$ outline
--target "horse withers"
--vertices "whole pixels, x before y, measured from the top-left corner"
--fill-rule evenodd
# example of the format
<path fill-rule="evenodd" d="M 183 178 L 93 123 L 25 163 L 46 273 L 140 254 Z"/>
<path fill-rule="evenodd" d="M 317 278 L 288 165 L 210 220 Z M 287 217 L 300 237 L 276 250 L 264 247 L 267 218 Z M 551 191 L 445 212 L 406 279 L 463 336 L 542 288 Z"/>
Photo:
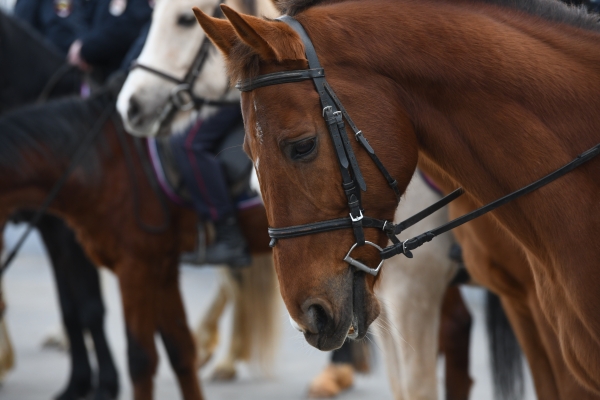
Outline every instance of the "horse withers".
<path fill-rule="evenodd" d="M 555 170 L 598 142 L 596 130 L 600 123 L 599 38 L 597 20 L 553 1 L 532 0 L 520 3 L 497 1 L 464 2 L 426 1 L 421 2 L 377 0 L 366 3 L 353 1 L 329 2 L 281 1 L 281 11 L 295 16 L 309 34 L 325 72 L 325 77 L 390 174 L 396 179 L 399 192 L 404 191 L 418 162 L 428 161 L 459 185 L 478 204 L 485 204 L 530 183 Z M 286 23 L 245 16 L 223 6 L 229 23 L 213 19 L 198 10 L 197 17 L 215 44 L 225 53 L 233 79 L 250 79 L 242 99 L 246 128 L 246 149 L 256 165 L 270 223 L 275 229 L 344 217 L 349 211 L 348 201 L 342 187 L 338 157 L 328 133 L 318 93 L 306 77 L 317 78 L 318 70 L 251 91 L 256 76 L 287 70 L 307 70 L 305 47 L 297 32 Z M 600 395 L 600 325 L 593 301 L 600 278 L 595 265 L 600 253 L 594 241 L 600 226 L 600 215 L 594 210 L 599 190 L 593 177 L 598 174 L 598 161 L 592 161 L 561 179 L 495 211 L 493 216 L 523 248 L 535 278 L 533 283 L 544 314 L 557 334 L 565 362 L 581 383 Z M 351 228 L 278 241 L 274 254 L 284 300 L 292 317 L 304 329 L 307 340 L 320 349 L 337 348 L 352 330 L 361 338 L 381 309 L 372 291 L 376 278 L 348 267 L 343 257 L 356 240 Z M 384 178 L 360 143 L 352 140 L 344 150 L 353 150 L 368 189 L 362 192 L 360 202 L 369 217 L 390 221 L 397 203 Z M 362 246 L 351 257 L 371 266 L 379 265 L 379 254 Z M 383 230 L 365 229 L 366 240 L 383 247 L 388 239 Z M 359 171 L 352 165 L 355 178 Z"/>

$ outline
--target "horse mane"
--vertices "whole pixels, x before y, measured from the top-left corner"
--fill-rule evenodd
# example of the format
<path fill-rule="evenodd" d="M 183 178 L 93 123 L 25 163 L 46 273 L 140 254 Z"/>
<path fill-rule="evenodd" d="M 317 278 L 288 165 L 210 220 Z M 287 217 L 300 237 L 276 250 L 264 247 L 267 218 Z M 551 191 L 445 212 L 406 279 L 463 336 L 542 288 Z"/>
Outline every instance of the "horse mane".
<path fill-rule="evenodd" d="M 88 99 L 83 99 L 76 97 L 68 97 L 42 104 L 25 106 L 9 112 L 0 117 L 0 167 L 6 171 L 10 170 L 20 175 L 31 172 L 32 167 L 42 159 L 49 164 L 64 170 L 86 135 L 89 135 L 99 117 L 107 107 L 114 107 L 116 96 L 111 88 L 100 91 Z M 94 176 L 100 172 L 99 144 L 91 147 L 79 166 L 84 168 L 85 174 Z"/>
<path fill-rule="evenodd" d="M 514 9 L 525 12 L 532 15 L 537 16 L 552 22 L 567 24 L 578 28 L 596 31 L 600 31 L 600 17 L 594 13 L 589 13 L 584 5 L 577 6 L 573 5 L 569 5 L 559 0 L 475 0 L 481 2 Z"/>
<path fill-rule="evenodd" d="M 0 43 L 5 43 L 4 35 L 8 36 L 6 30 L 7 28 L 15 30 L 26 37 L 30 43 L 27 43 L 28 46 L 34 45 L 40 49 L 42 49 L 48 54 L 44 54 L 44 57 L 52 57 L 51 61 L 59 63 L 63 63 L 65 58 L 57 47 L 53 43 L 49 41 L 41 34 L 24 22 L 16 18 L 6 14 L 5 12 L 0 10 L 0 39 Z"/>
<path fill-rule="evenodd" d="M 588 13 L 585 6 L 574 6 L 568 5 L 558 0 L 471 0 L 475 3 L 480 2 L 509 8 L 525 12 L 529 14 L 537 16 L 553 22 L 563 23 L 580 28 L 598 31 L 600 31 L 599 16 Z M 281 13 L 293 16 L 314 6 L 334 3 L 345 0 L 275 0 L 276 6 Z"/>
<path fill-rule="evenodd" d="M 467 4 L 489 4 L 495 6 L 508 8 L 543 18 L 551 22 L 567 24 L 579 28 L 600 32 L 600 17 L 587 11 L 585 6 L 568 5 L 558 0 L 459 0 L 453 2 Z M 254 50 L 243 43 L 236 43 L 229 53 L 227 66 L 229 75 L 234 82 L 241 79 L 259 75 L 260 59 Z M 337 3 L 350 0 L 274 0 L 277 9 L 283 14 L 294 16 L 312 7 Z M 436 0 L 442 2 L 447 2 L 451 0 Z M 432 1 L 433 6 L 436 1 Z"/>

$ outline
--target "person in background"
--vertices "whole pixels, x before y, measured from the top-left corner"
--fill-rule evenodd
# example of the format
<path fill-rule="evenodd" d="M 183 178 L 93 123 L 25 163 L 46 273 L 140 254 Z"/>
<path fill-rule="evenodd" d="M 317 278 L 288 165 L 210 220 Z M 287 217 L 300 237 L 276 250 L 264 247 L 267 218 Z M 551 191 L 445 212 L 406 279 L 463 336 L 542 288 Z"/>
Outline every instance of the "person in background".
<path fill-rule="evenodd" d="M 67 56 L 68 62 L 84 71 L 92 73 L 94 79 L 101 83 L 113 72 L 119 69 L 130 48 L 138 38 L 143 29 L 150 22 L 153 2 L 146 0 L 17 0 L 13 14 L 30 25 Z"/>
<path fill-rule="evenodd" d="M 206 119 L 199 119 L 190 124 L 185 130 L 170 137 L 169 142 L 177 167 L 192 198 L 193 207 L 204 221 L 211 221 L 215 229 L 215 240 L 207 247 L 205 253 L 200 248 L 193 252 L 182 254 L 181 262 L 198 265 L 209 264 L 219 265 L 224 264 L 234 268 L 248 266 L 251 262 L 247 244 L 236 217 L 237 210 L 236 199 L 232 198 L 222 165 L 215 155 L 221 143 L 230 135 L 243 128 L 243 122 L 240 104 L 222 107 Z M 126 72 L 142 51 L 149 29 L 149 22 L 141 31 L 139 36 L 122 62 L 121 69 Z"/>
<path fill-rule="evenodd" d="M 85 71 L 93 71 L 94 76 L 101 82 L 120 67 L 130 48 L 138 38 L 143 28 L 147 25 L 151 18 L 153 2 L 146 0 L 77 0 L 82 6 L 82 17 L 85 28 L 71 44 L 68 53 L 68 62 Z"/>
<path fill-rule="evenodd" d="M 47 41 L 51 43 L 66 56 L 72 43 L 83 33 L 85 27 L 82 15 L 83 9 L 80 3 L 75 4 L 76 0 L 18 0 L 13 11 L 13 15 L 17 18 L 27 23 L 42 35 Z"/>
<path fill-rule="evenodd" d="M 205 259 L 194 253 L 186 253 L 182 258 L 183 262 L 195 264 L 225 264 L 234 268 L 248 266 L 252 262 L 246 240 L 238 223 L 236 201 L 231 195 L 223 168 L 216 156 L 220 143 L 229 135 L 233 134 L 236 130 L 243 130 L 243 122 L 240 104 L 220 107 L 214 114 L 204 120 L 198 119 L 182 134 L 176 134 L 170 137 L 171 149 L 184 181 L 191 195 L 194 208 L 203 219 L 213 223 L 215 231 L 215 240 L 206 249 Z"/>

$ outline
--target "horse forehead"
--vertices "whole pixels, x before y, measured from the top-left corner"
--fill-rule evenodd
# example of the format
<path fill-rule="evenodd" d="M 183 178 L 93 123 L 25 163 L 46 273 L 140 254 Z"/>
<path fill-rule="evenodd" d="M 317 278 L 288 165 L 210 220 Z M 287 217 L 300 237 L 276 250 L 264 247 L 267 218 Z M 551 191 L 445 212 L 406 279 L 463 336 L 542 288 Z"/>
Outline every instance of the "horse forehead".
<path fill-rule="evenodd" d="M 272 130 L 278 131 L 277 134 L 281 134 L 287 132 L 293 132 L 301 128 L 304 123 L 321 119 L 321 111 L 320 107 L 314 107 L 319 101 L 313 88 L 308 92 L 293 86 L 287 87 L 284 85 L 272 85 L 274 86 L 258 89 L 263 91 L 254 94 L 251 99 L 251 107 L 254 114 L 254 118 L 261 126 L 265 133 L 273 134 Z M 315 103 L 306 100 L 307 95 L 315 93 Z"/>

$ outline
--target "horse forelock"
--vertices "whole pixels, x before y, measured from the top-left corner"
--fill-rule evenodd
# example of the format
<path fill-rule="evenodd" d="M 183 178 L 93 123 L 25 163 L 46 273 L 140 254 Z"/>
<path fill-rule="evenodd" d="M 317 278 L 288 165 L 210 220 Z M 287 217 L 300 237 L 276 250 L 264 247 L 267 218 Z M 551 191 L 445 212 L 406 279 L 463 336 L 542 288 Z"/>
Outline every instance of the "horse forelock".
<path fill-rule="evenodd" d="M 110 103 L 109 94 L 102 94 L 90 99 L 84 100 L 77 98 L 67 98 L 40 105 L 26 106 L 7 113 L 0 118 L 0 168 L 13 171 L 18 174 L 30 171 L 34 164 L 42 160 L 48 165 L 54 165 L 63 169 L 70 161 L 82 142 L 89 135 L 99 116 Z M 80 164 L 88 177 L 95 177 L 100 171 L 99 148 L 105 147 L 104 142 L 96 140 L 96 146 L 92 146 Z"/>

